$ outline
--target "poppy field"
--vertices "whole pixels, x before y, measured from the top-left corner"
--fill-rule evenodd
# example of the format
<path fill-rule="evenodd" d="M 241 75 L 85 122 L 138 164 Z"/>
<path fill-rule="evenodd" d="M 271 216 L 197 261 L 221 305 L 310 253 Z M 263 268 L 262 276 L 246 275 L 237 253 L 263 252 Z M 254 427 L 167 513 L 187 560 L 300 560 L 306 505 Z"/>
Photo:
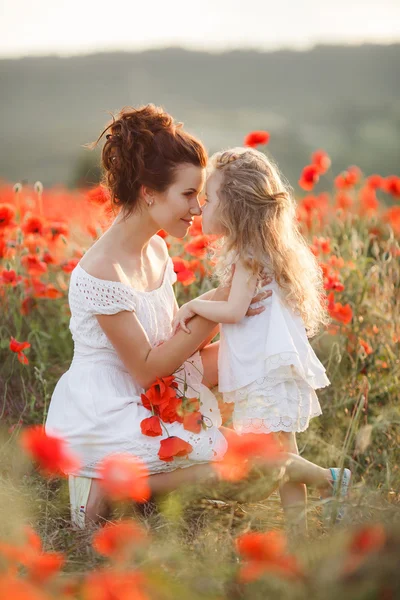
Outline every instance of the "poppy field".
<path fill-rule="evenodd" d="M 325 151 L 315 151 L 294 185 L 299 225 L 321 266 L 331 323 L 310 341 L 326 368 L 331 385 L 317 392 L 323 412 L 297 440 L 302 456 L 322 466 L 346 466 L 353 471 L 353 485 L 344 520 L 338 525 L 322 520 L 323 501 L 310 489 L 307 511 L 309 535 L 303 538 L 286 526 L 275 484 L 282 472 L 259 478 L 253 458 L 261 455 L 274 456 L 279 450 L 274 443 L 254 434 L 231 446 L 224 460 L 216 466 L 222 481 L 214 486 L 192 485 L 150 503 L 145 467 L 128 455 L 109 456 L 102 463 L 104 491 L 113 507 L 109 519 L 100 526 L 75 531 L 70 523 L 68 485 L 64 470 L 77 468 L 80 458 L 71 454 L 64 440 L 45 435 L 43 427 L 54 385 L 71 363 L 73 347 L 69 328 L 68 286 L 70 274 L 86 250 L 115 218 L 107 193 L 100 185 L 88 190 L 3 182 L 0 186 L 0 599 L 15 597 L 20 600 L 77 599 L 87 600 L 254 599 L 276 596 L 283 599 L 324 598 L 395 600 L 400 597 L 400 425 L 400 177 L 361 172 L 354 164 L 338 174 Z M 211 240 L 201 232 L 201 217 L 196 217 L 187 237 L 178 241 L 159 231 L 167 242 L 177 275 L 176 294 L 179 304 L 217 285 L 208 248 Z M 157 437 L 168 424 L 178 420 L 193 432 L 204 426 L 197 399 L 181 394 L 173 377 L 158 381 L 142 395 L 142 402 L 152 412 L 142 423 L 143 434 Z M 191 452 L 190 444 L 169 437 L 160 446 L 160 459 L 170 462 Z M 268 132 L 251 132 L 243 143 L 262 149 L 270 142 Z M 231 407 L 219 401 L 224 424 L 229 428 Z"/>

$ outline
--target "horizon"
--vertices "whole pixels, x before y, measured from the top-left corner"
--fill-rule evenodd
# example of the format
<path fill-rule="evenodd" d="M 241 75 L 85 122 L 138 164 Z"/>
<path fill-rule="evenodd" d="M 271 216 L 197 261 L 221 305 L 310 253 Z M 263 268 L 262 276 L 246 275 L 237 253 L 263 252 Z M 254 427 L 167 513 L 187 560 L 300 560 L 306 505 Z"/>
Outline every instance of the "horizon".
<path fill-rule="evenodd" d="M 150 20 L 146 5 L 132 5 L 131 0 L 120 0 L 117 17 L 121 14 L 125 18 L 113 21 L 108 14 L 109 4 L 104 0 L 70 0 L 67 12 L 64 6 L 49 0 L 36 0 L 35 4 L 27 0 L 0 0 L 3 27 L 0 42 L 0 59 L 55 56 L 66 57 L 116 52 L 140 52 L 172 48 L 220 54 L 237 50 L 267 52 L 282 50 L 306 51 L 320 45 L 334 46 L 387 45 L 400 43 L 400 4 L 395 0 L 352 0 L 338 0 L 325 6 L 317 0 L 303 0 L 301 7 L 288 0 L 282 0 L 278 5 L 270 0 L 253 0 L 251 13 L 246 11 L 244 0 L 204 0 L 200 10 L 189 7 L 184 0 L 170 0 L 168 7 L 159 0 L 155 0 Z"/>

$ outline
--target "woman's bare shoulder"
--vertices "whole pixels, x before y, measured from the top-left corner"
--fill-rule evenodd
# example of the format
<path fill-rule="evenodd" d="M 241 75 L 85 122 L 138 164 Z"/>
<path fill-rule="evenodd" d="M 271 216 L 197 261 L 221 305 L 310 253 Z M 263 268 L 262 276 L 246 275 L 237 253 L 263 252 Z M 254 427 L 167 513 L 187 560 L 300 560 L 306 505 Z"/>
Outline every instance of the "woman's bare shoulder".
<path fill-rule="evenodd" d="M 79 264 L 84 271 L 89 275 L 98 279 L 115 282 L 124 283 L 123 271 L 122 270 L 118 260 L 105 251 L 102 247 L 95 248 L 93 247 L 87 251 L 87 252 L 80 261 Z"/>

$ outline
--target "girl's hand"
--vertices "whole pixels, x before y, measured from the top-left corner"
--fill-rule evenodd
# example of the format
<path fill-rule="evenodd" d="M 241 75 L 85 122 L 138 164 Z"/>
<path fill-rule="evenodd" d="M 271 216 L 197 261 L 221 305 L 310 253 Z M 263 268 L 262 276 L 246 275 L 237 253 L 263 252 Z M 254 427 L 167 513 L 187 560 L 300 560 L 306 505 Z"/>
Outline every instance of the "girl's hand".
<path fill-rule="evenodd" d="M 180 327 L 187 333 L 191 333 L 190 329 L 186 326 L 186 322 L 190 320 L 196 314 L 190 307 L 191 302 L 189 302 L 180 307 L 174 318 L 172 322 L 173 336 Z"/>

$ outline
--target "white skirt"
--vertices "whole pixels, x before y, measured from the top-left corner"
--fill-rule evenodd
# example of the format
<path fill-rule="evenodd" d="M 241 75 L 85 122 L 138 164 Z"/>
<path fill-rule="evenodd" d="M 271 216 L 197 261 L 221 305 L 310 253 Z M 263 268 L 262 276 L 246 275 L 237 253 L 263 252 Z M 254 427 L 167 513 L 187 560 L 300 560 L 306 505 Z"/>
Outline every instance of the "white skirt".
<path fill-rule="evenodd" d="M 179 437 L 192 445 L 193 451 L 185 458 L 176 458 L 170 462 L 159 460 L 158 453 L 161 440 L 167 437 L 166 432 L 156 438 L 143 435 L 140 428 L 140 422 L 152 413 L 142 405 L 140 396 L 141 388 L 132 378 L 115 353 L 108 351 L 95 351 L 92 356 L 75 355 L 69 370 L 58 381 L 52 397 L 46 422 L 46 432 L 61 435 L 81 461 L 81 468 L 77 475 L 96 478 L 98 463 L 107 455 L 122 452 L 133 454 L 145 462 L 150 474 L 169 471 L 215 460 L 221 460 L 227 448 L 226 439 L 219 430 L 221 419 L 216 398 L 207 387 L 202 384 L 203 368 L 200 353 L 194 353 L 175 374 L 180 390 L 183 391 L 183 380 L 188 386 L 187 395 L 200 398 L 200 411 L 206 418 L 208 429 L 203 429 L 197 434 L 185 430 L 181 423 L 165 424 L 169 435 Z"/>
<path fill-rule="evenodd" d="M 310 419 L 323 413 L 315 389 L 300 376 L 293 365 L 279 367 L 279 382 L 274 378 L 265 377 L 258 379 L 239 389 L 223 393 L 224 403 L 235 403 L 232 417 L 234 429 L 239 433 L 267 433 L 283 431 L 288 432 L 302 432 L 308 428 Z"/>

